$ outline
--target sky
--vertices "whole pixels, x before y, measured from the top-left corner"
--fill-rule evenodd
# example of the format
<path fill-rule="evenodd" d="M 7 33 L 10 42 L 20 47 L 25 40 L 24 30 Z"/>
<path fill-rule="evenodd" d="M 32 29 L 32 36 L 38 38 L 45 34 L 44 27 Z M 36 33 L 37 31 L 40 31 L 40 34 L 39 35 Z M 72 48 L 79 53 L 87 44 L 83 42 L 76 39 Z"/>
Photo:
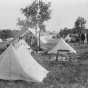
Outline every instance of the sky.
<path fill-rule="evenodd" d="M 46 21 L 46 26 L 47 30 L 55 30 L 57 31 L 64 28 L 65 27 L 71 28 L 74 27 L 74 23 L 77 18 L 77 17 L 81 16 L 85 18 L 88 21 L 88 0 L 44 0 L 46 1 L 50 1 L 51 3 L 51 10 L 52 8 L 51 18 L 47 23 Z M 24 6 L 30 5 L 33 0 L 0 0 L 0 29 L 9 29 L 7 28 L 15 29 L 16 27 L 16 25 L 18 17 L 22 17 L 22 15 L 20 9 L 26 7 Z M 86 27 L 88 27 L 88 22 L 86 23 Z"/>

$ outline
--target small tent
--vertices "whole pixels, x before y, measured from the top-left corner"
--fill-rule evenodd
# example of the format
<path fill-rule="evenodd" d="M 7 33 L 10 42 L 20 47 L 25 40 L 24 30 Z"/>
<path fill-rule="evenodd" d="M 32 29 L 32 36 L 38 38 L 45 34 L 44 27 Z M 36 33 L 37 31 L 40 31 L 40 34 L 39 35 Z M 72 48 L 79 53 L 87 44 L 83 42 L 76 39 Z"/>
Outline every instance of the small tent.
<path fill-rule="evenodd" d="M 0 37 L 0 42 L 4 42 L 3 41 Z"/>
<path fill-rule="evenodd" d="M 40 39 L 41 42 L 45 44 L 49 42 L 48 41 L 45 36 L 41 36 Z"/>
<path fill-rule="evenodd" d="M 76 53 L 76 49 L 75 51 L 70 45 L 65 42 L 63 38 L 59 38 L 61 39 L 58 39 L 58 42 L 54 48 L 47 53 L 56 53 L 58 49 L 59 50 L 66 50 L 71 52 L 72 53 Z"/>
<path fill-rule="evenodd" d="M 45 44 L 50 43 L 48 42 L 52 42 L 53 38 L 52 40 L 52 35 L 42 35 L 44 36 L 40 36 L 40 41 Z"/>
<path fill-rule="evenodd" d="M 42 82 L 43 80 L 47 75 L 49 71 L 48 71 L 37 62 L 31 55 L 27 48 L 26 49 L 23 43 L 23 46 L 22 43 L 18 43 L 21 44 L 21 45 L 18 46 L 18 44 L 14 46 L 12 44 L 1 54 L 0 59 L 0 79 L 11 80 L 22 80 L 36 82 Z"/>

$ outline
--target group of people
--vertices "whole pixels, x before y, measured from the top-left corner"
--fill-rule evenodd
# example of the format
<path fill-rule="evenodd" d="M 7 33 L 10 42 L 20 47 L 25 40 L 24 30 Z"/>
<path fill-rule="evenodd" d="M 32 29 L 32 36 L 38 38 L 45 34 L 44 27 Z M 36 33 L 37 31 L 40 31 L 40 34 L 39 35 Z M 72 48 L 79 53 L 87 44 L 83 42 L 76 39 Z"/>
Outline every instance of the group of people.
<path fill-rule="evenodd" d="M 86 34 L 82 33 L 80 36 L 81 42 L 82 43 L 84 44 L 85 38 L 87 41 L 87 45 L 88 43 L 88 33 Z"/>

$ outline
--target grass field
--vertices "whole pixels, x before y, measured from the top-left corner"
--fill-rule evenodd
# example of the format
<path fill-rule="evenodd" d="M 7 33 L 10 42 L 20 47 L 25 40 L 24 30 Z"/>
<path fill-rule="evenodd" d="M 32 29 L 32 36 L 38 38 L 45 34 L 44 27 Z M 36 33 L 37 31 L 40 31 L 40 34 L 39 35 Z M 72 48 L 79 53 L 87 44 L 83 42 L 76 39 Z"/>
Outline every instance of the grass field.
<path fill-rule="evenodd" d="M 88 88 L 88 66 L 87 62 L 88 58 L 88 45 L 86 44 L 71 44 L 71 46 L 75 48 L 77 50 L 77 54 L 71 57 L 74 59 L 77 59 L 77 62 L 73 62 L 67 61 L 69 62 L 64 62 L 50 61 L 49 56 L 47 55 L 33 55 L 34 58 L 43 66 L 48 70 L 50 71 L 50 72 L 47 77 L 47 78 L 44 79 L 43 83 L 28 83 L 24 81 L 14 81 L 0 80 L 0 88 Z"/>

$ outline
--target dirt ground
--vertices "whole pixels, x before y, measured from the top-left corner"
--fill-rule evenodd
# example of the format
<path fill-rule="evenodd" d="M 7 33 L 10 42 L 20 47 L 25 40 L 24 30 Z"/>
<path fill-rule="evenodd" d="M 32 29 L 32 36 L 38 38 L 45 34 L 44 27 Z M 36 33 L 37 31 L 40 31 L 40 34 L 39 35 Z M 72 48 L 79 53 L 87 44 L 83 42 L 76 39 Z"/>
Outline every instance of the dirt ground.
<path fill-rule="evenodd" d="M 47 55 L 33 55 L 34 58 L 43 66 L 48 70 L 51 72 L 46 76 L 48 77 L 44 79 L 43 83 L 31 83 L 30 81 L 30 83 L 23 81 L 12 81 L 4 80 L 0 80 L 0 88 L 88 88 L 88 62 L 87 64 L 88 56 L 88 45 L 86 44 L 70 44 L 71 46 L 77 50 L 77 54 L 71 57 L 74 59 L 77 59 L 77 62 L 75 63 L 68 61 L 69 62 L 64 62 L 50 61 L 49 56 Z"/>

